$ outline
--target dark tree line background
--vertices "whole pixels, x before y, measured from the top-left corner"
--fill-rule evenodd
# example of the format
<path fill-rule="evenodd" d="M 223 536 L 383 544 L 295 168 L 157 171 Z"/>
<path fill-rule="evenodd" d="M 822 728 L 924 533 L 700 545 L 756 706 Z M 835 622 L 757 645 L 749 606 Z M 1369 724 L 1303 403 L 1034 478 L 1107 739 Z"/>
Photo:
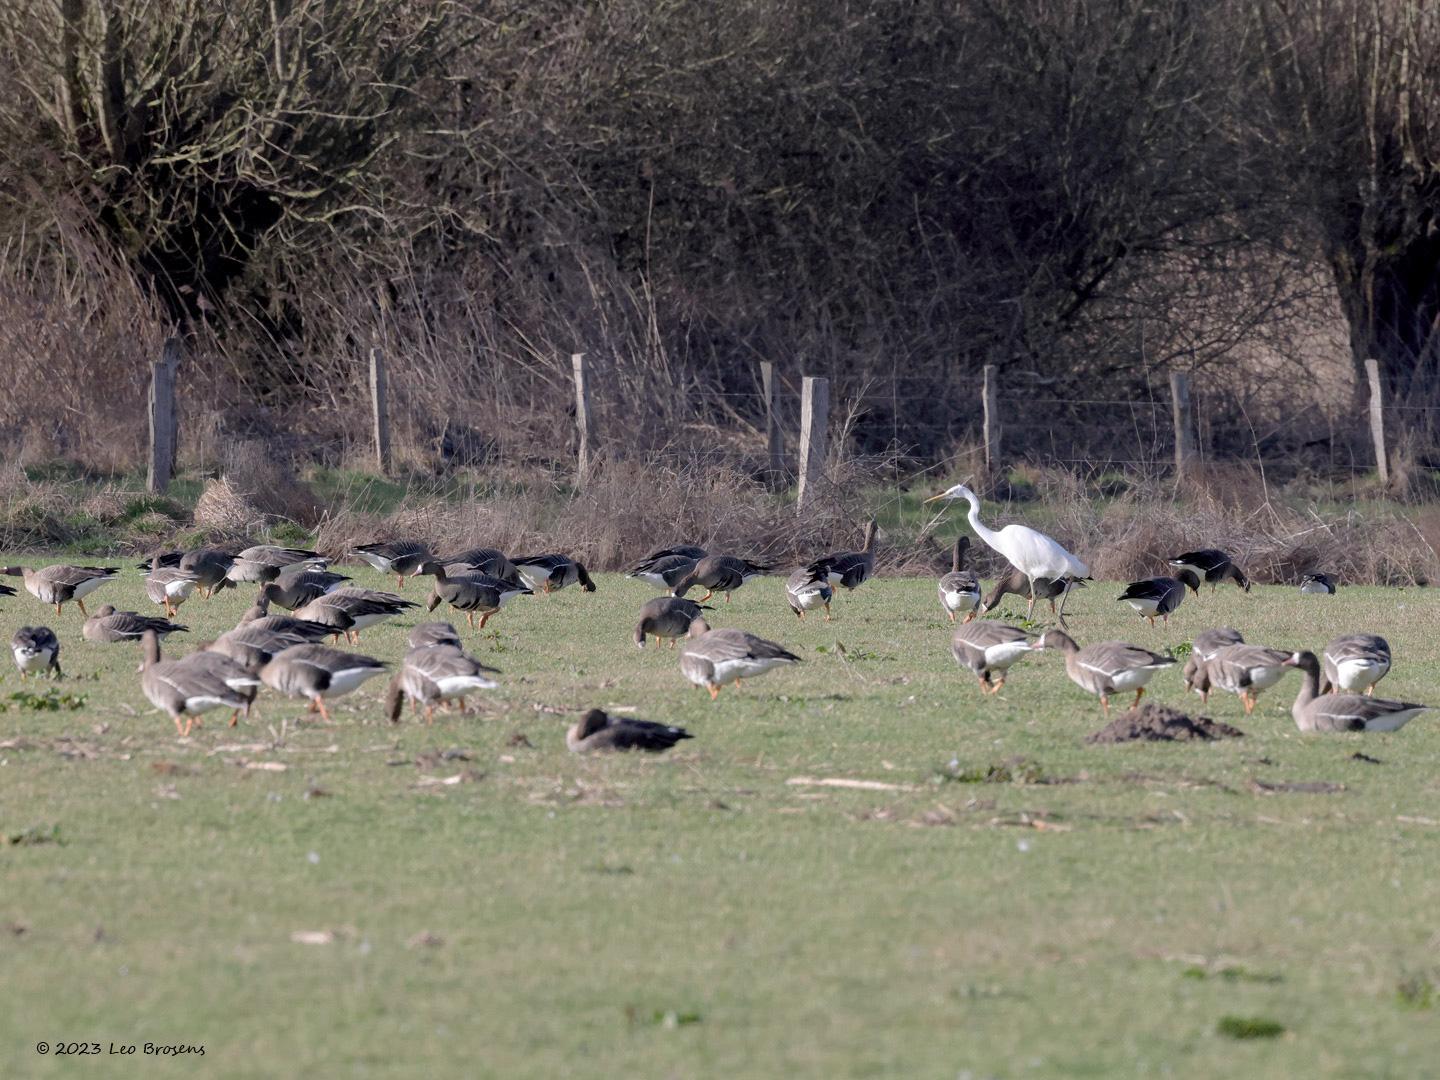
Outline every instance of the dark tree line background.
<path fill-rule="evenodd" d="M 363 357 L 374 342 L 388 350 L 405 431 L 421 443 L 447 429 L 472 429 L 490 443 L 545 447 L 569 404 L 568 353 L 583 348 L 605 372 L 602 416 L 634 446 L 658 446 L 694 424 L 750 420 L 756 361 L 832 376 L 841 395 L 868 396 L 859 435 L 940 454 L 972 424 L 979 366 L 999 362 L 1008 391 L 1055 399 L 1143 394 L 1172 368 L 1193 372 L 1207 390 L 1285 409 L 1300 394 L 1327 396 L 1309 352 L 1316 322 L 1339 310 L 1355 369 L 1377 356 L 1396 402 L 1439 406 L 1440 11 L 1401 0 L 1173 0 L 739 0 L 718 6 L 651 0 L 453 4 L 428 0 L 281 0 L 221 6 L 194 0 L 0 0 L 0 345 L 22 379 L 48 381 L 46 400 L 0 404 L 0 441 L 28 452 L 74 450 L 82 426 L 122 454 L 135 447 L 147 361 L 173 326 L 189 335 L 199 427 L 343 436 L 363 401 Z"/>

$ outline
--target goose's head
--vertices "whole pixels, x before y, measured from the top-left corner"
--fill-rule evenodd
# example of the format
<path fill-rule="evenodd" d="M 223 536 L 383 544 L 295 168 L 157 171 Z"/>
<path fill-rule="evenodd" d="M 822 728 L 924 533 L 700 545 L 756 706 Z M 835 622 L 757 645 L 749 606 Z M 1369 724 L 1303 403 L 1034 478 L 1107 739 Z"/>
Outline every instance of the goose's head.
<path fill-rule="evenodd" d="M 925 500 L 925 504 L 940 501 L 953 501 L 959 499 L 970 501 L 978 501 L 974 492 L 964 484 L 957 484 Z"/>

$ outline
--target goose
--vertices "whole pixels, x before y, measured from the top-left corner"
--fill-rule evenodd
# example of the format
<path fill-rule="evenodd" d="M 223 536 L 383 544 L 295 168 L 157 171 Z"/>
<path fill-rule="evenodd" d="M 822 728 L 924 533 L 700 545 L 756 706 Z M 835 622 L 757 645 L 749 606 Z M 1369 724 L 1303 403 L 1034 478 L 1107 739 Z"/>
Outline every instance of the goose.
<path fill-rule="evenodd" d="M 695 585 L 706 587 L 707 592 L 700 602 L 708 601 L 716 592 L 724 592 L 728 604 L 732 592 L 740 588 L 752 577 L 768 574 L 772 568 L 731 556 L 709 556 L 697 562 L 691 570 L 675 584 L 672 591 L 675 596 L 682 597 Z"/>
<path fill-rule="evenodd" d="M 396 575 L 399 586 L 403 587 L 406 576 L 416 576 L 421 572 L 420 568 L 435 557 L 427 545 L 420 541 L 402 540 L 359 545 L 348 555 L 366 563 L 381 573 L 392 573 Z"/>
<path fill-rule="evenodd" d="M 648 636 L 653 636 L 659 641 L 668 640 L 673 648 L 677 639 L 686 637 L 692 622 L 701 616 L 701 611 L 710 609 L 687 599 L 667 595 L 651 599 L 641 606 L 639 619 L 634 630 L 634 640 L 637 648 L 644 648 Z"/>
<path fill-rule="evenodd" d="M 1324 649 L 1321 656 L 1323 677 L 1321 687 L 1322 694 L 1340 691 L 1357 692 L 1372 696 L 1376 685 L 1389 672 L 1391 665 L 1391 651 L 1388 642 L 1381 636 L 1370 634 L 1354 634 L 1335 638 Z"/>
<path fill-rule="evenodd" d="M 390 593 L 361 589 L 342 588 L 322 595 L 294 611 L 294 618 L 321 623 L 330 627 L 336 642 L 343 633 L 351 644 L 358 644 L 360 631 L 401 614 L 408 608 L 419 607 L 416 603 Z"/>
<path fill-rule="evenodd" d="M 973 491 L 963 484 L 958 484 L 932 497 L 924 502 L 949 501 L 963 498 L 969 505 L 968 520 L 973 530 L 980 539 L 1007 559 L 1013 567 L 1027 576 L 1032 583 L 1031 607 L 1036 596 L 1033 586 L 1037 579 L 1060 580 L 1068 578 L 1089 579 L 1090 573 L 1087 565 L 1046 534 L 1021 524 L 1010 524 L 996 532 L 990 529 L 979 520 L 980 501 Z M 1058 618 L 1062 620 L 1069 589 L 1063 589 Z"/>
<path fill-rule="evenodd" d="M 1421 712 L 1429 710 L 1430 706 L 1395 701 L 1349 693 L 1323 694 L 1319 693 L 1320 663 L 1314 653 L 1306 651 L 1293 654 L 1288 663 L 1303 670 L 1304 680 L 1292 707 L 1292 716 L 1301 732 L 1397 731 Z"/>
<path fill-rule="evenodd" d="M 309 712 L 318 711 L 326 723 L 331 722 L 324 699 L 341 696 L 352 691 L 369 679 L 383 673 L 387 667 L 381 660 L 316 644 L 305 644 L 290 647 L 277 654 L 259 670 L 259 677 L 265 685 L 288 697 L 304 697 L 310 700 Z"/>
<path fill-rule="evenodd" d="M 508 602 L 518 596 L 531 595 L 531 590 L 525 586 L 483 573 L 452 575 L 449 568 L 431 561 L 423 572 L 435 576 L 435 584 L 426 606 L 432 613 L 441 602 L 446 602 L 453 608 L 466 612 L 468 625 L 473 629 L 477 628 L 473 617 L 478 613 L 481 617 L 478 629 L 484 629 L 488 619 L 499 611 Z"/>
<path fill-rule="evenodd" d="M 513 585 L 520 582 L 518 570 L 505 554 L 494 548 L 475 548 L 435 561 L 443 565 L 452 576 L 459 574 L 483 574 L 498 578 Z M 429 573 L 422 569 L 416 573 Z"/>
<path fill-rule="evenodd" d="M 235 556 L 224 550 L 213 548 L 204 548 L 183 554 L 178 567 L 194 575 L 202 595 L 207 599 L 226 588 L 232 588 L 234 584 L 227 575 L 235 560 Z"/>
<path fill-rule="evenodd" d="M 1299 588 L 1301 594 L 1314 595 L 1332 595 L 1336 593 L 1337 587 L 1333 578 L 1328 574 L 1321 572 L 1311 572 L 1303 575 Z"/>
<path fill-rule="evenodd" d="M 73 566 L 60 564 L 34 570 L 18 566 L 0 568 L 0 575 L 23 577 L 25 589 L 37 599 L 48 604 L 54 604 L 57 616 L 66 602 L 74 601 L 84 615 L 88 615 L 82 599 L 113 578 L 119 573 L 116 568 L 87 566 Z"/>
<path fill-rule="evenodd" d="M 1108 718 L 1110 695 L 1135 690 L 1133 707 L 1138 705 L 1148 683 L 1158 671 L 1175 663 L 1175 659 L 1122 641 L 1105 641 L 1081 647 L 1064 631 L 1053 629 L 1044 634 L 1038 644 L 1041 649 L 1058 649 L 1064 653 L 1067 673 L 1072 682 L 1088 692 L 1099 696 L 1104 712 Z"/>
<path fill-rule="evenodd" d="M 859 551 L 832 553 L 812 562 L 807 569 L 816 573 L 823 572 L 828 574 L 831 585 L 853 590 L 873 576 L 875 559 L 873 548 L 878 529 L 878 522 L 872 518 L 865 524 L 862 547 Z"/>
<path fill-rule="evenodd" d="M 235 727 L 242 714 L 248 722 L 254 701 L 262 684 L 257 676 L 258 668 L 252 670 L 224 653 L 206 648 L 192 653 L 178 661 L 187 667 L 205 671 L 218 678 L 235 693 L 242 703 L 230 716 L 228 726 Z"/>
<path fill-rule="evenodd" d="M 831 621 L 830 605 L 835 592 L 826 568 L 813 566 L 800 568 L 791 573 L 786 582 L 786 598 L 791 609 L 802 621 L 806 611 L 821 607 L 825 609 L 825 621 Z"/>
<path fill-rule="evenodd" d="M 162 658 L 159 634 L 151 629 L 143 634 L 144 659 L 141 674 L 141 689 L 148 700 L 171 717 L 180 736 L 188 737 L 198 715 L 220 706 L 234 710 L 231 720 L 233 724 L 240 711 L 248 709 L 257 680 L 219 654 L 193 654 L 182 659 L 166 661 Z"/>
<path fill-rule="evenodd" d="M 980 580 L 976 574 L 963 568 L 970 544 L 969 537 L 959 535 L 954 542 L 951 570 L 941 577 L 938 584 L 939 600 L 950 621 L 955 622 L 957 614 L 962 611 L 966 612 L 964 621 L 968 623 L 974 618 L 981 601 Z"/>
<path fill-rule="evenodd" d="M 709 553 L 703 546 L 682 544 L 671 547 L 656 550 L 647 555 L 638 565 L 642 567 L 649 563 L 663 559 L 676 556 L 696 561 L 705 558 Z"/>
<path fill-rule="evenodd" d="M 455 627 L 450 622 L 435 621 L 418 624 L 412 628 L 407 638 L 408 645 L 411 650 L 437 645 L 448 645 L 459 649 L 463 644 Z"/>
<path fill-rule="evenodd" d="M 625 575 L 629 578 L 640 579 L 660 587 L 671 589 L 694 569 L 698 559 L 679 553 L 673 553 L 650 559 L 638 565 Z"/>
<path fill-rule="evenodd" d="M 189 632 L 187 627 L 159 617 L 142 615 L 133 611 L 118 611 L 109 603 L 98 608 L 96 612 L 88 617 L 82 627 L 82 636 L 85 640 L 98 643 L 111 643 L 140 640 L 146 632 L 156 633 L 158 640 L 176 632 Z"/>
<path fill-rule="evenodd" d="M 1244 643 L 1243 637 L 1238 631 L 1228 627 L 1220 627 L 1204 631 L 1195 636 L 1182 673 L 1185 689 L 1199 694 L 1204 702 L 1208 702 L 1210 681 L 1206 665 L 1218 649 L 1224 646 Z"/>
<path fill-rule="evenodd" d="M 526 585 L 533 591 L 537 589 L 546 594 L 578 583 L 584 592 L 595 592 L 596 588 L 583 565 L 567 556 L 559 554 L 517 557 L 510 560 Z"/>
<path fill-rule="evenodd" d="M 708 689 L 712 700 L 716 698 L 722 685 L 733 682 L 738 690 L 741 678 L 754 678 L 780 666 L 800 662 L 800 658 L 778 644 L 737 629 L 711 629 L 703 618 L 696 618 L 691 623 L 679 659 L 681 671 L 690 682 Z"/>
<path fill-rule="evenodd" d="M 408 651 L 387 692 L 386 714 L 392 722 L 398 722 L 405 697 L 423 708 L 427 724 L 433 723 L 433 709 L 438 702 L 458 700 L 462 714 L 467 711 L 464 696 L 477 690 L 496 688 L 499 684 L 486 675 L 499 673 L 451 645 L 434 645 Z"/>
<path fill-rule="evenodd" d="M 0 583 L 0 597 L 11 596 L 17 595 L 17 591 L 12 587 Z"/>
<path fill-rule="evenodd" d="M 241 616 L 236 628 L 249 628 L 295 634 L 300 636 L 310 643 L 318 643 L 334 633 L 331 627 L 322 623 L 286 616 L 268 615 L 268 601 L 262 594 L 254 605 Z"/>
<path fill-rule="evenodd" d="M 1293 654 L 1287 651 L 1240 643 L 1222 646 L 1215 650 L 1205 664 L 1205 677 L 1209 687 L 1216 687 L 1238 695 L 1243 703 L 1246 715 L 1252 714 L 1260 692 L 1276 684 L 1287 671 L 1287 663 Z"/>
<path fill-rule="evenodd" d="M 1126 602 L 1138 613 L 1147 619 L 1152 627 L 1157 616 L 1168 624 L 1168 615 L 1177 609 L 1184 599 L 1186 587 L 1198 594 L 1200 581 L 1197 575 L 1189 569 L 1182 569 L 1173 577 L 1156 577 L 1130 583 L 1116 600 Z"/>
<path fill-rule="evenodd" d="M 1201 549 L 1176 556 L 1168 560 L 1168 565 L 1183 570 L 1188 570 L 1196 576 L 1211 584 L 1213 592 L 1224 580 L 1232 580 L 1247 593 L 1251 590 L 1251 584 L 1247 577 L 1234 563 L 1230 555 L 1217 549 Z"/>
<path fill-rule="evenodd" d="M 299 565 L 314 569 L 324 569 L 329 561 L 315 552 L 305 549 L 284 548 L 271 545 L 258 545 L 245 549 L 235 556 L 226 572 L 227 579 L 234 583 L 267 583 L 276 579 L 285 568 Z"/>
<path fill-rule="evenodd" d="M 1010 594 L 1027 597 L 1026 618 L 1032 617 L 1036 598 L 1048 601 L 1051 613 L 1056 614 L 1055 598 L 1061 596 L 1074 588 L 1086 587 L 1086 580 L 1071 578 L 1052 579 L 1042 578 L 1032 580 L 1019 570 L 1012 569 L 1010 573 L 999 580 L 981 602 L 978 610 L 980 615 L 985 615 L 998 606 L 1003 597 Z"/>
<path fill-rule="evenodd" d="M 55 634 L 50 628 L 42 626 L 23 626 L 14 633 L 11 642 L 12 654 L 22 680 L 33 672 L 47 672 L 56 677 L 63 677 L 59 662 L 60 644 Z"/>
<path fill-rule="evenodd" d="M 693 737 L 685 729 L 642 720 L 611 716 L 598 709 L 590 709 L 567 731 L 566 744 L 571 753 L 636 750 L 655 753 L 672 749 L 679 741 Z"/>
<path fill-rule="evenodd" d="M 226 631 L 204 646 L 205 651 L 215 652 L 227 657 L 253 675 L 275 655 L 294 645 L 310 643 L 308 639 L 300 633 L 266 629 L 248 625 Z"/>
<path fill-rule="evenodd" d="M 1008 624 L 992 620 L 965 621 L 953 631 L 951 650 L 956 662 L 973 672 L 978 678 L 982 692 L 997 694 L 1004 685 L 1009 668 L 1024 655 L 1041 647 L 1030 640 L 1024 631 Z M 999 676 L 998 681 L 991 682 L 994 674 Z"/>
<path fill-rule="evenodd" d="M 302 569 L 283 572 L 273 581 L 264 585 L 261 590 L 268 598 L 269 602 L 291 611 L 302 607 L 320 597 L 344 587 L 351 579 L 344 575 L 327 571 Z"/>
<path fill-rule="evenodd" d="M 154 553 L 150 558 L 135 564 L 135 568 L 146 574 L 156 568 L 179 568 L 186 552 L 178 550 Z"/>
<path fill-rule="evenodd" d="M 199 581 L 196 575 L 177 566 L 169 567 L 161 565 L 161 556 L 157 554 L 152 559 L 145 581 L 146 595 L 152 602 L 163 606 L 167 617 L 174 618 L 178 612 L 178 608 L 197 588 Z"/>

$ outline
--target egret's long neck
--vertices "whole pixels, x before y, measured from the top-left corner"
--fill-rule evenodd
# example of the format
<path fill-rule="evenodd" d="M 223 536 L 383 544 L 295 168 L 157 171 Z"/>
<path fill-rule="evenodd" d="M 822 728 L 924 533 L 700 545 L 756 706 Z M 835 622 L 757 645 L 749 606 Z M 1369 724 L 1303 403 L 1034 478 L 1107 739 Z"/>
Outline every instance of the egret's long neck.
<path fill-rule="evenodd" d="M 995 550 L 999 550 L 996 544 L 996 534 L 982 523 L 979 518 L 980 503 L 976 494 L 966 491 L 965 496 L 969 504 L 968 520 L 973 530 L 980 539 Z"/>

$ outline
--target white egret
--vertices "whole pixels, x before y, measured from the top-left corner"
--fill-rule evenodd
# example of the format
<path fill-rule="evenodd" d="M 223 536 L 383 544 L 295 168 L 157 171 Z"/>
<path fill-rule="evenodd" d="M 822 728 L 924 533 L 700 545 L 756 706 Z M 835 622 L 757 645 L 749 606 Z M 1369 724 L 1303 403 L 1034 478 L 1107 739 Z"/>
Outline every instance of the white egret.
<path fill-rule="evenodd" d="M 974 492 L 964 484 L 958 484 L 925 501 L 929 502 L 965 499 L 969 504 L 968 520 L 976 535 L 990 547 L 1006 558 L 1010 564 L 1029 578 L 1031 583 L 1030 600 L 1032 607 L 1035 599 L 1034 580 L 1086 579 L 1090 576 L 1088 566 L 1051 537 L 1024 525 L 1010 524 L 995 532 L 979 520 L 980 501 Z M 1070 592 L 1065 589 L 1059 615 L 1063 623 L 1064 606 Z"/>

